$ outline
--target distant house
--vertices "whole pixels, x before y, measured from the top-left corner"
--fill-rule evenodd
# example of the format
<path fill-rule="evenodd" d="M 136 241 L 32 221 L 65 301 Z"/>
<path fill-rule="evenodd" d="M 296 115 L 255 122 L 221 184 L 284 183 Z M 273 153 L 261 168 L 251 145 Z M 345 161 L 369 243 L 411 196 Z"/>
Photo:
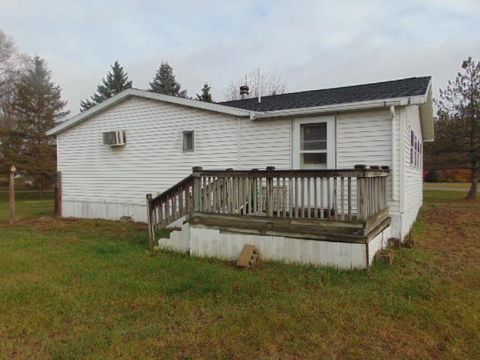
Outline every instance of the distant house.
<path fill-rule="evenodd" d="M 422 180 L 423 142 L 434 141 L 431 77 L 419 77 L 345 87 L 307 91 L 218 103 L 208 103 L 132 89 L 128 89 L 89 110 L 75 116 L 49 131 L 57 140 L 58 167 L 62 180 L 62 209 L 64 217 L 115 219 L 125 216 L 149 223 L 150 240 L 161 245 L 196 255 L 235 258 L 246 243 L 255 244 L 264 258 L 351 268 L 368 267 L 377 251 L 392 237 L 403 239 L 409 232 L 422 204 Z M 173 228 L 169 238 L 157 240 L 158 230 L 167 227 Z"/>

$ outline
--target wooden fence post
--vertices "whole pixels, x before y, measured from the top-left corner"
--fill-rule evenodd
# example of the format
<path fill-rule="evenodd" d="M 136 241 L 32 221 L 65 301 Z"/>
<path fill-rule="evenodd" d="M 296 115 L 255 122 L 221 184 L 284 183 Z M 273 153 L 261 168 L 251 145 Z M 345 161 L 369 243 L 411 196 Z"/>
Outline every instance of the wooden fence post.
<path fill-rule="evenodd" d="M 9 197 L 10 219 L 10 224 L 14 224 L 16 221 L 16 212 L 15 191 L 15 176 L 16 170 L 15 166 L 12 165 L 10 169 L 9 184 Z"/>
<path fill-rule="evenodd" d="M 62 217 L 62 179 L 61 172 L 57 172 L 56 182 L 55 187 L 55 216 L 58 217 Z"/>
<path fill-rule="evenodd" d="M 150 249 L 153 249 L 155 240 L 155 233 L 153 217 L 153 209 L 152 198 L 152 194 L 148 194 L 146 195 L 147 207 L 147 212 L 148 232 L 148 237 L 149 245 Z"/>

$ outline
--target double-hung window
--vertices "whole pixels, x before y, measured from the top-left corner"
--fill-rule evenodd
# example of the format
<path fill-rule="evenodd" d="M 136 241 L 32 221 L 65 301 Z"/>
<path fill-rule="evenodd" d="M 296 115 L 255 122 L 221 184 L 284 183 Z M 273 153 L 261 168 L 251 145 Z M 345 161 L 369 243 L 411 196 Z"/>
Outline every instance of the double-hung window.
<path fill-rule="evenodd" d="M 302 168 L 316 168 L 327 165 L 327 122 L 322 122 L 318 123 L 300 124 L 300 134 L 301 138 L 300 145 L 300 162 Z"/>

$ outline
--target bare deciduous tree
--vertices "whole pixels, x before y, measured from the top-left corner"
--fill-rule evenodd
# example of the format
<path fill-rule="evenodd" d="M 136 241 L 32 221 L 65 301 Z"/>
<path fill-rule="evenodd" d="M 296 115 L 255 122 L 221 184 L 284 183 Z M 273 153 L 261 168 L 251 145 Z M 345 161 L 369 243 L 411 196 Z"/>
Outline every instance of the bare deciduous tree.
<path fill-rule="evenodd" d="M 265 96 L 285 93 L 286 87 L 286 81 L 274 74 L 262 72 L 260 74 L 260 80 L 256 69 L 235 81 L 231 82 L 224 92 L 226 100 L 236 100 L 241 99 L 239 88 L 243 85 L 248 85 L 249 89 L 249 97 L 258 97 L 259 89 L 261 92 L 261 96 Z"/>

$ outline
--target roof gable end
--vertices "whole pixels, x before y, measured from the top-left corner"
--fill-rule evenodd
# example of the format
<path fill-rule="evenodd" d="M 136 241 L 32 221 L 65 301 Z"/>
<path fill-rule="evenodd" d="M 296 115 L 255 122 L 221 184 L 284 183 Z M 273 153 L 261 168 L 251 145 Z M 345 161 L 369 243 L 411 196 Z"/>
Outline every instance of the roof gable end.
<path fill-rule="evenodd" d="M 224 105 L 213 103 L 204 102 L 197 100 L 183 98 L 155 93 L 143 90 L 135 89 L 127 89 L 97 105 L 66 120 L 47 132 L 47 135 L 55 135 L 64 131 L 102 112 L 131 97 L 136 97 L 175 104 L 188 107 L 200 109 L 208 111 L 218 112 L 230 115 L 242 117 L 249 117 L 251 112 L 247 110 L 231 107 Z"/>

